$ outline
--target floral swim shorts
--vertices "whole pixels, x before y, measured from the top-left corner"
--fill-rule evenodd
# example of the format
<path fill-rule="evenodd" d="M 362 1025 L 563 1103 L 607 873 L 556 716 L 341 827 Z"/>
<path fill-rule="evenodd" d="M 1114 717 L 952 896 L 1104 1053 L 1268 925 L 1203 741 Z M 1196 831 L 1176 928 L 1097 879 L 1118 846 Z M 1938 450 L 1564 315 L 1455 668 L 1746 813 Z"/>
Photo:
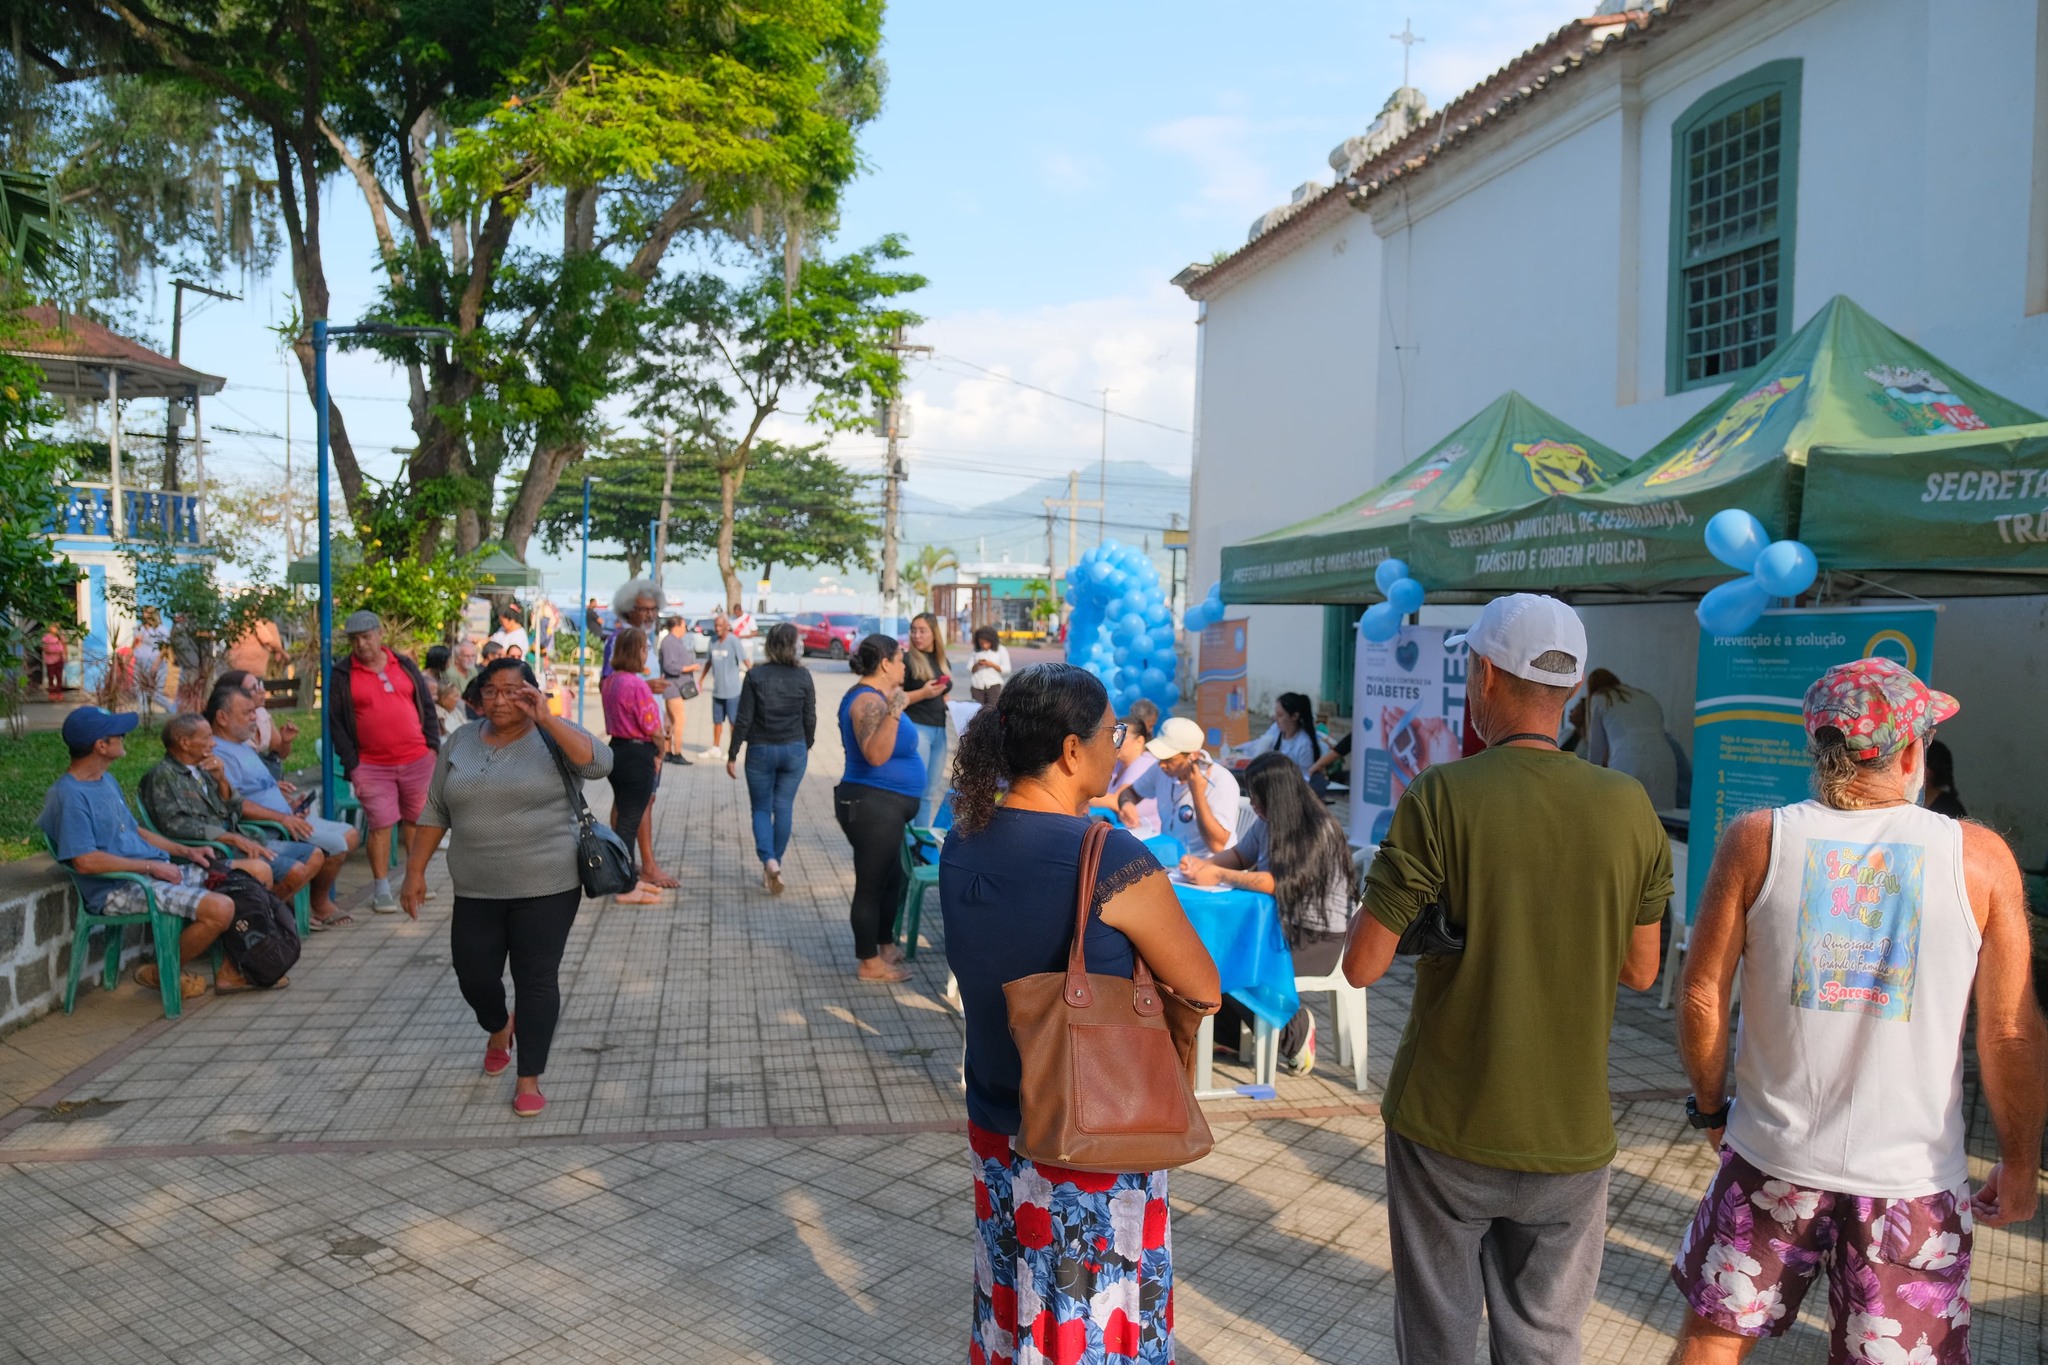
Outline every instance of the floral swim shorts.
<path fill-rule="evenodd" d="M 1725 1147 L 1720 1172 L 1703 1198 L 1680 1247 L 1671 1277 L 1695 1313 L 1724 1330 L 1756 1337 L 1776 1337 L 1791 1328 L 1807 1290 L 1824 1268 L 1828 1277 L 1831 1365 L 1863 1361 L 1921 1365 L 1968 1361 L 1969 1273 L 1974 1226 L 1967 1183 L 1947 1192 L 1910 1199 L 1883 1199 L 1812 1189 L 1771 1177 Z"/>

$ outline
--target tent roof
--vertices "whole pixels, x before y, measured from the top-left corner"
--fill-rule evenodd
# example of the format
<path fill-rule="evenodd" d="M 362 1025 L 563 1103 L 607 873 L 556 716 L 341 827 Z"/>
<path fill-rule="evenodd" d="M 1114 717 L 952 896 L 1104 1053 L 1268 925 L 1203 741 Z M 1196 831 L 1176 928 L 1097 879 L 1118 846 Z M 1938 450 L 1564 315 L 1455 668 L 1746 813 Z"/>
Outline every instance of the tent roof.
<path fill-rule="evenodd" d="M 1424 514 L 1468 514 L 1527 503 L 1532 498 L 1566 489 L 1591 489 L 1626 466 L 1625 458 L 1510 390 L 1374 489 L 1311 519 L 1223 549 L 1223 598 L 1232 603 L 1368 602 L 1379 598 L 1372 569 L 1384 559 L 1408 552 L 1410 523 Z"/>
<path fill-rule="evenodd" d="M 117 373 L 121 398 L 157 398 L 215 394 L 225 386 L 225 380 L 190 368 L 79 314 L 66 312 L 49 305 L 36 305 L 18 311 L 25 326 L 0 348 L 0 352 L 30 360 L 45 372 L 41 390 L 54 396 L 94 399 L 107 397 L 109 371 Z"/>
<path fill-rule="evenodd" d="M 1846 446 L 1822 445 L 1809 450 L 1799 533 L 1829 572 L 1856 573 L 1883 585 L 1923 594 L 2048 591 L 2048 421 L 1922 438 L 1900 438 Z"/>
<path fill-rule="evenodd" d="M 482 587 L 515 588 L 540 586 L 542 580 L 541 571 L 517 559 L 503 545 L 493 545 L 477 564 L 477 586 Z"/>
<path fill-rule="evenodd" d="M 1719 510 L 1738 506 L 1756 515 L 1775 538 L 1799 532 L 1799 483 L 1812 446 L 1858 446 L 1896 438 L 1922 439 L 1954 431 L 2041 420 L 2037 414 L 1978 385 L 1877 320 L 1845 296 L 1835 296 L 1785 342 L 1604 489 L 1453 520 L 1433 518 L 1415 527 L 1411 567 L 1427 587 L 1469 591 L 1549 588 L 1605 591 L 1696 590 L 1731 575 L 1704 548 L 1704 523 Z"/>

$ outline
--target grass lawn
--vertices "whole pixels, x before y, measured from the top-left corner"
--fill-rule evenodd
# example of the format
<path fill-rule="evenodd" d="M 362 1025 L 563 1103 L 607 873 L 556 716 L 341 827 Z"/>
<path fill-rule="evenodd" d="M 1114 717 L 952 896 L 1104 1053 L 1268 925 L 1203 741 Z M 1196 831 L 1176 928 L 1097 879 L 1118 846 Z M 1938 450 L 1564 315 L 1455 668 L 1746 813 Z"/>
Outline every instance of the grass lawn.
<path fill-rule="evenodd" d="M 0 862 L 19 860 L 41 849 L 34 822 L 42 807 L 47 789 L 69 762 L 60 733 L 34 733 L 20 739 L 0 738 Z M 127 737 L 127 756 L 111 769 L 133 808 L 135 791 L 141 776 L 163 756 L 160 716 L 155 731 L 138 728 Z M 274 721 L 295 721 L 301 730 L 286 766 L 287 771 L 317 767 L 319 742 L 318 711 L 272 712 Z"/>

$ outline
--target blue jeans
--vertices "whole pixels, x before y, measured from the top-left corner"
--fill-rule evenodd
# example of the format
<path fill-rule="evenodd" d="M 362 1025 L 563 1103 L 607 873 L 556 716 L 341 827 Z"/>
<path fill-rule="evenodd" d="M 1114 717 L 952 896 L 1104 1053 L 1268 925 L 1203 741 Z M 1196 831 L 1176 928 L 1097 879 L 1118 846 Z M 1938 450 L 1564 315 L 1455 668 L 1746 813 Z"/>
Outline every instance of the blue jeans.
<path fill-rule="evenodd" d="M 801 741 L 776 744 L 748 743 L 744 760 L 756 853 L 761 862 L 782 860 L 791 837 L 794 799 L 807 767 L 807 748 Z"/>
<path fill-rule="evenodd" d="M 925 792 L 919 803 L 917 814 L 912 822 L 915 826 L 928 827 L 938 805 L 943 799 L 948 783 L 945 765 L 949 742 L 945 727 L 910 722 L 918 734 L 920 752 L 925 765 L 927 777 Z"/>

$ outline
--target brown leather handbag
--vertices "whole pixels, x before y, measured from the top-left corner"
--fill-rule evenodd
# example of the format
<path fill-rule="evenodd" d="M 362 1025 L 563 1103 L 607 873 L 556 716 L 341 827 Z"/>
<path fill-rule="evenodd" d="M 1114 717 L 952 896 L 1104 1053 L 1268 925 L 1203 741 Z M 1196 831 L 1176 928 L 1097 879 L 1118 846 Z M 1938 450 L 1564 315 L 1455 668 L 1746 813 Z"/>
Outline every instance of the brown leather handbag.
<path fill-rule="evenodd" d="M 1010 1030 L 1021 1057 L 1021 1131 L 1012 1142 L 1015 1150 L 1034 1160 L 1096 1173 L 1165 1170 L 1195 1161 L 1210 1151 L 1214 1141 L 1192 1088 L 1192 1052 L 1203 1011 L 1156 983 L 1141 955 L 1130 979 L 1086 972 L 1084 938 L 1109 825 L 1095 821 L 1084 837 L 1076 896 L 1075 927 L 1066 970 L 1022 977 L 1004 985 Z"/>

